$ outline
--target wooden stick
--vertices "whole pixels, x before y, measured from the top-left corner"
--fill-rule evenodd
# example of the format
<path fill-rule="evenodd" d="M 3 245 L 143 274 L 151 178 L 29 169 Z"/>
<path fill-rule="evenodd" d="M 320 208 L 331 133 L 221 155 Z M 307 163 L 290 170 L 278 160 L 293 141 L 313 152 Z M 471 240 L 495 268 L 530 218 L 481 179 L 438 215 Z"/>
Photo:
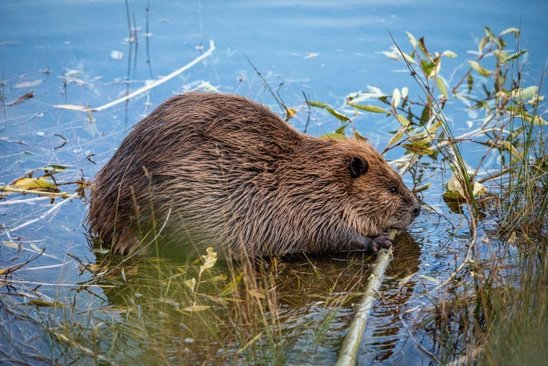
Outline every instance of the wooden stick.
<path fill-rule="evenodd" d="M 28 189 L 19 188 L 8 185 L 0 188 L 0 192 L 22 193 L 23 194 L 33 194 L 41 196 L 47 196 L 50 198 L 59 197 L 67 199 L 74 198 L 80 197 L 76 194 L 70 194 L 66 192 L 56 192 L 42 191 L 35 189 L 30 190 Z M 5 204 L 10 201 L 8 201 L 3 203 Z"/>
<path fill-rule="evenodd" d="M 89 113 L 105 110 L 111 107 L 124 102 L 136 96 L 154 88 L 170 80 L 210 56 L 215 49 L 214 41 L 210 40 L 209 45 L 209 49 L 204 53 L 189 63 L 174 71 L 166 76 L 151 83 L 125 96 L 105 104 L 98 107 L 92 107 L 81 105 L 64 104 L 58 105 L 54 105 L 55 108 L 78 111 Z"/>
<path fill-rule="evenodd" d="M 384 277 L 384 273 L 393 256 L 393 251 L 391 247 L 387 249 L 381 249 L 373 266 L 373 271 L 369 278 L 369 282 L 364 295 L 361 300 L 357 308 L 355 317 L 345 338 L 339 354 L 336 366 L 343 366 L 356 365 L 358 352 L 364 333 L 371 308 L 382 283 Z M 391 230 L 389 234 L 392 240 L 397 234 L 398 230 Z"/>

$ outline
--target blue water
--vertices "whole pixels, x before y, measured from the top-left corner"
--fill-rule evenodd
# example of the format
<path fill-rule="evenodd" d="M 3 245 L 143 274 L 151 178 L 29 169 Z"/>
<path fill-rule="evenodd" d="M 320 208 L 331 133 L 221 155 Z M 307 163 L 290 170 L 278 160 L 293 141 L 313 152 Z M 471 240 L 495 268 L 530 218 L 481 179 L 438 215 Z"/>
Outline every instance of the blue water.
<path fill-rule="evenodd" d="M 88 179 L 107 161 L 133 124 L 171 95 L 192 89 L 203 80 L 222 92 L 235 92 L 270 105 L 275 111 L 281 111 L 246 58 L 250 60 L 287 105 L 301 110 L 291 123 L 303 130 L 307 119 L 303 91 L 309 99 L 323 101 L 341 109 L 347 95 L 371 85 L 390 93 L 394 88 L 409 87 L 411 95 L 420 95 L 420 91 L 404 66 L 382 55 L 392 44 L 390 33 L 403 49 L 409 49 L 405 30 L 425 39 L 430 50 L 452 50 L 460 56 L 456 59 L 444 59 L 443 70 L 449 79 L 452 70 L 470 56 L 486 25 L 497 33 L 509 27 L 521 27 L 522 47 L 530 49 L 524 81 L 534 83 L 542 77 L 547 60 L 545 16 L 548 12 L 547 1 L 321 1 L 151 1 L 147 34 L 147 1 L 117 1 L 23 1 L 3 0 L 0 5 L 0 95 L 3 99 L 0 115 L 0 184 L 8 183 L 32 170 L 51 164 L 68 165 L 68 170 L 60 175 L 62 181 L 73 181 L 83 176 Z M 47 255 L 32 263 L 35 267 L 57 265 L 47 270 L 19 272 L 17 279 L 30 282 L 22 287 L 30 291 L 33 282 L 72 283 L 87 280 L 86 274 L 80 276 L 79 263 L 66 254 L 93 262 L 95 257 L 89 248 L 85 225 L 85 204 L 76 199 L 63 206 L 55 213 L 18 230 L 3 233 L 0 251 L 0 269 L 33 257 L 44 247 Z M 176 78 L 135 99 L 94 115 L 93 123 L 85 113 L 55 109 L 55 104 L 101 105 L 175 70 L 207 50 L 210 39 L 217 47 L 212 56 Z M 0 206 L 0 224 L 10 230 L 40 216 L 51 207 L 47 200 Z M 372 113 L 356 119 L 356 128 L 381 149 L 396 126 L 394 120 Z M 432 231 L 423 220 L 414 230 L 417 239 L 423 243 L 422 272 L 429 273 L 431 265 L 428 248 L 438 246 L 439 237 L 425 243 Z M 308 132 L 316 135 L 333 131 L 340 122 L 321 111 L 313 111 Z M 402 360 L 402 354 L 368 353 L 364 351 L 363 364 L 394 363 Z M 470 117 L 457 108 L 448 114 L 456 132 L 469 128 L 463 122 Z M 71 296 L 64 287 L 44 286 L 40 291 L 50 297 Z M 137 43 L 129 42 L 128 12 L 131 27 L 136 27 Z M 14 105 L 8 105 L 32 90 L 33 98 Z M 425 361 L 415 348 L 405 348 L 399 340 L 398 350 L 414 349 L 412 358 Z M 5 242 L 22 244 L 24 251 L 17 251 Z M 476 162 L 478 158 L 471 150 L 466 158 Z M 330 358 L 336 356 L 336 350 L 327 349 Z M 30 337 L 22 327 L 21 338 Z M 395 150 L 390 157 L 397 157 L 402 152 Z M 76 187 L 70 184 L 66 191 L 73 191 Z M 437 187 L 433 194 L 439 194 L 442 187 Z"/>

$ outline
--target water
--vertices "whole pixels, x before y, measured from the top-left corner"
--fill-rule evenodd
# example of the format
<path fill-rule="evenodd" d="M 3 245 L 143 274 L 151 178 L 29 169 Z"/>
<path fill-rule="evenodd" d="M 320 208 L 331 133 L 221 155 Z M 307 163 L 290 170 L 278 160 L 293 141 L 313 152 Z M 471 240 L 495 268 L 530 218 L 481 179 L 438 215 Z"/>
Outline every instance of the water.
<path fill-rule="evenodd" d="M 447 2 L 429 1 L 283 1 L 151 2 L 148 14 L 146 1 L 3 1 L 0 5 L 0 79 L 4 80 L 0 93 L 4 100 L 0 114 L 0 184 L 5 184 L 45 166 L 55 164 L 68 167 L 56 178 L 65 183 L 94 177 L 135 123 L 172 94 L 195 88 L 203 80 L 222 92 L 238 92 L 282 112 L 245 57 L 249 59 L 288 106 L 301 110 L 291 122 L 301 130 L 308 120 L 303 95 L 342 108 L 346 95 L 373 85 L 388 93 L 397 87 L 409 86 L 411 95 L 422 94 L 403 66 L 382 55 L 392 44 L 390 33 L 403 48 L 409 47 L 405 31 L 424 37 L 431 50 L 453 50 L 460 58 L 443 60 L 446 72 L 458 66 L 482 35 L 485 24 L 497 32 L 512 26 L 522 27 L 522 47 L 530 49 L 525 81 L 538 81 L 546 64 L 544 14 L 548 13 L 548 2 L 476 1 Z M 160 298 L 176 300 L 181 295 L 158 292 L 142 293 L 148 267 L 166 276 L 179 266 L 168 262 L 160 271 L 155 264 L 146 263 L 127 276 L 134 286 L 103 282 L 83 290 L 75 286 L 95 278 L 82 266 L 96 263 L 95 254 L 90 250 L 85 223 L 86 202 L 76 198 L 45 215 L 52 206 L 47 200 L 5 205 L 0 206 L 0 222 L 4 228 L 0 250 L 0 269 L 34 260 L 13 274 L 11 286 L 1 287 L 3 329 L 9 332 L 0 335 L 1 362 L 20 360 L 41 365 L 49 358 L 62 362 L 74 359 L 64 342 L 51 333 L 60 333 L 59 324 L 97 325 L 103 314 L 94 309 L 123 307 L 126 302 L 155 302 Z M 433 284 L 426 280 L 398 283 L 412 273 L 440 279 L 463 258 L 462 247 L 467 231 L 460 232 L 435 213 L 425 212 L 410 229 L 410 239 L 399 242 L 402 248 L 390 268 L 390 279 L 382 285 L 387 298 L 376 305 L 361 351 L 360 364 L 430 363 L 430 358 L 416 347 L 399 315 L 427 302 L 419 293 Z M 283 354 L 288 364 L 332 364 L 352 313 L 351 301 L 330 305 L 329 294 L 350 289 L 356 279 L 350 275 L 336 283 L 337 274 L 349 268 L 347 259 L 331 257 L 296 261 L 285 263 L 289 283 L 297 272 L 304 284 L 280 287 L 280 309 L 288 341 Z M 173 329 L 165 340 L 165 327 L 181 315 L 170 309 L 164 320 L 145 313 L 138 316 L 154 339 L 144 347 L 126 339 L 127 354 L 112 359 L 144 359 L 154 364 L 155 358 L 146 358 L 147 348 L 153 356 L 164 353 L 181 358 L 187 348 L 195 361 L 238 359 L 230 345 L 218 340 L 195 341 L 185 329 Z M 209 40 L 214 40 L 217 48 L 213 55 L 180 76 L 127 103 L 94 114 L 92 123 L 86 114 L 53 108 L 57 103 L 99 106 L 182 66 L 207 49 Z M 381 149 L 385 146 L 396 126 L 393 119 L 369 113 L 355 120 L 355 127 Z M 441 212 L 457 228 L 467 227 L 464 217 L 451 212 L 440 198 L 442 177 L 434 171 L 432 188 L 424 194 L 424 201 Z M 340 125 L 336 119 L 319 111 L 313 111 L 308 132 L 315 135 L 331 132 Z M 464 121 L 474 122 L 474 117 L 458 106 L 447 113 L 456 135 L 470 128 Z M 38 299 L 65 303 L 65 308 L 22 306 L 13 305 Z M 336 309 L 324 335 L 318 339 L 318 326 Z M 469 149 L 465 157 L 473 166 L 481 157 L 477 150 Z M 370 257 L 357 264 L 366 280 Z M 318 286 L 313 268 L 320 268 L 325 282 Z M 108 311 L 114 323 L 123 323 L 124 317 Z M 136 28 L 137 42 L 129 42 L 131 26 Z M 16 103 L 17 99 L 32 90 L 33 98 Z M 425 336 L 423 345 L 435 353 L 435 348 Z M 78 186 L 69 183 L 62 189 L 73 193 Z M 198 348 L 208 343 L 211 349 L 201 355 Z M 396 148 L 387 157 L 398 158 L 402 152 Z M 459 78 L 459 68 L 455 74 L 444 74 L 453 81 Z M 77 312 L 64 311 L 74 300 Z M 185 347 L 181 346 L 181 339 L 192 339 Z M 97 349 L 109 348 L 98 341 Z"/>

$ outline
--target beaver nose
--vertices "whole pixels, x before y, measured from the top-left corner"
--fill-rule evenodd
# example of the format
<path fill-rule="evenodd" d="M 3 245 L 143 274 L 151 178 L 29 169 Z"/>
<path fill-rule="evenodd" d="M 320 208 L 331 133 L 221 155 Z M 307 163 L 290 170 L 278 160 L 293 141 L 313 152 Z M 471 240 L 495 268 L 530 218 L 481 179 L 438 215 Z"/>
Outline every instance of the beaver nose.
<path fill-rule="evenodd" d="M 420 204 L 415 204 L 417 205 L 413 208 L 412 212 L 415 217 L 416 217 L 420 214 L 421 210 L 421 208 Z"/>

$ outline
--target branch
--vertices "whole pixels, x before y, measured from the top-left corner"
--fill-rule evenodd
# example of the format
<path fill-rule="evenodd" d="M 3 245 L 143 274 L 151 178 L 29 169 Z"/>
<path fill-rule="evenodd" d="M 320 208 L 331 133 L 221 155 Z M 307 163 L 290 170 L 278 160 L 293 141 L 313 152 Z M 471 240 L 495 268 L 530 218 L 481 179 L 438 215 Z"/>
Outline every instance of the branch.
<path fill-rule="evenodd" d="M 136 96 L 154 88 L 170 80 L 210 56 L 215 49 L 214 41 L 210 40 L 209 49 L 204 53 L 189 63 L 174 71 L 168 75 L 149 84 L 125 96 L 105 104 L 98 107 L 92 107 L 81 105 L 64 104 L 60 105 L 54 105 L 55 108 L 78 111 L 89 113 L 105 110 L 111 107 L 124 102 Z"/>
<path fill-rule="evenodd" d="M 384 273 L 393 256 L 392 248 L 381 249 L 378 254 L 364 295 L 360 301 L 357 311 L 348 333 L 345 338 L 335 366 L 357 365 L 357 356 L 366 326 L 370 310 L 375 300 L 375 296 L 378 292 L 382 283 L 384 277 Z M 393 240 L 396 235 L 397 230 L 391 230 L 390 236 Z"/>

